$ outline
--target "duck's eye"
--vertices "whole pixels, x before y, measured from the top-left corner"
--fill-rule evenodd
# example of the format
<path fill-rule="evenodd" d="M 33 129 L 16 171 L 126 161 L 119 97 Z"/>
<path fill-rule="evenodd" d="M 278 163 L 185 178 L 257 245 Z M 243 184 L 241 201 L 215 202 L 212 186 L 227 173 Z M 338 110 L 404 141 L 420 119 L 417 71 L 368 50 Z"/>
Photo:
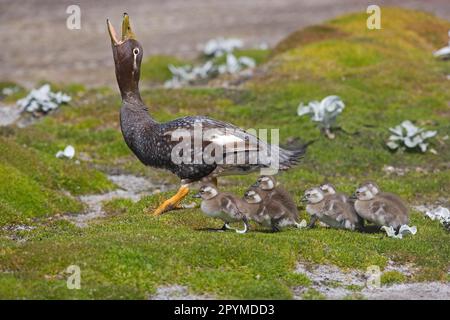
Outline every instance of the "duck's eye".
<path fill-rule="evenodd" d="M 139 53 L 139 48 L 134 48 L 133 50 L 133 54 L 136 55 L 140 54 Z"/>

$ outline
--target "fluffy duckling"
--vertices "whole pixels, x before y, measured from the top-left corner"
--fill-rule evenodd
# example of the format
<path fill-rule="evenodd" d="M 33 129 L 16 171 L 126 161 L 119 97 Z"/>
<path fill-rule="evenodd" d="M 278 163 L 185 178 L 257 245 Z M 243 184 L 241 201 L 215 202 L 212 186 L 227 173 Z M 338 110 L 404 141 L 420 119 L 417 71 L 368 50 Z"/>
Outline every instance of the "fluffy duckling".
<path fill-rule="evenodd" d="M 255 187 L 252 187 L 245 193 L 244 198 L 248 205 L 246 207 L 246 214 L 248 218 L 266 227 L 270 228 L 274 232 L 280 231 L 281 228 L 292 226 L 299 228 L 301 228 L 302 224 L 298 222 L 299 218 L 297 213 L 290 210 L 284 206 L 281 202 L 277 201 L 273 198 L 269 197 L 264 198 L 262 191 Z"/>
<path fill-rule="evenodd" d="M 408 209 L 401 199 L 396 195 L 391 193 L 381 192 L 379 187 L 373 182 L 369 181 L 361 184 L 355 193 L 356 200 L 354 205 L 357 214 L 366 220 L 380 226 L 392 227 L 398 230 L 401 225 L 409 224 L 409 213 Z"/>
<path fill-rule="evenodd" d="M 209 185 L 203 185 L 200 189 L 198 194 L 193 197 L 202 198 L 201 209 L 207 216 L 214 218 L 218 218 L 225 222 L 222 228 L 217 230 L 224 231 L 229 229 L 234 230 L 238 233 L 246 233 L 248 230 L 248 223 L 247 218 L 241 209 L 246 203 L 242 200 L 229 193 L 219 192 L 215 186 Z M 238 230 L 229 226 L 229 223 L 242 221 L 243 220 L 244 224 L 244 230 Z"/>
<path fill-rule="evenodd" d="M 357 224 L 358 229 L 362 230 L 364 226 L 364 219 L 359 216 L 356 212 L 354 208 L 354 199 L 346 194 L 345 193 L 337 192 L 337 191 L 333 184 L 329 183 L 325 183 L 320 186 L 320 188 L 325 195 L 333 195 L 345 203 L 349 203 L 351 206 L 351 208 L 357 216 L 358 218 L 358 226 Z"/>
<path fill-rule="evenodd" d="M 282 187 L 278 184 L 274 176 L 263 175 L 258 178 L 256 182 L 252 187 L 257 189 L 260 196 L 262 196 L 263 200 L 269 197 L 272 199 L 281 203 L 294 215 L 298 216 L 298 211 L 297 206 L 295 202 L 289 193 Z"/>
<path fill-rule="evenodd" d="M 359 219 L 352 205 L 347 201 L 343 201 L 342 197 L 338 196 L 335 194 L 326 194 L 318 187 L 307 189 L 302 200 L 307 202 L 306 210 L 311 216 L 311 220 L 308 227 L 313 228 L 317 220 L 319 220 L 331 227 L 353 230 L 362 228 L 361 227 Z"/>

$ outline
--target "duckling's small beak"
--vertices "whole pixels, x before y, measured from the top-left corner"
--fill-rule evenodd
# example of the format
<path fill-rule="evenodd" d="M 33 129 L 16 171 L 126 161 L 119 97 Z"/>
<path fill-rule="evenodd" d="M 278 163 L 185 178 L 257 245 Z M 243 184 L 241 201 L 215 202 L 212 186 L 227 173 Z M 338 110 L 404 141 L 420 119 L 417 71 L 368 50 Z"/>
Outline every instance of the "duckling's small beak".
<path fill-rule="evenodd" d="M 307 200 L 306 196 L 303 196 L 300 201 L 303 202 L 307 202 Z"/>
<path fill-rule="evenodd" d="M 117 46 L 123 43 L 127 40 L 132 39 L 136 40 L 136 37 L 134 33 L 131 28 L 130 21 L 129 17 L 127 13 L 123 13 L 122 30 L 122 35 L 120 41 L 117 34 L 117 33 L 108 18 L 107 21 L 107 25 L 112 44 Z"/>
<path fill-rule="evenodd" d="M 194 198 L 201 198 L 201 197 L 200 193 L 198 193 L 191 196 Z"/>
<path fill-rule="evenodd" d="M 356 193 L 354 193 L 348 198 L 351 200 L 357 200 L 357 198 Z"/>

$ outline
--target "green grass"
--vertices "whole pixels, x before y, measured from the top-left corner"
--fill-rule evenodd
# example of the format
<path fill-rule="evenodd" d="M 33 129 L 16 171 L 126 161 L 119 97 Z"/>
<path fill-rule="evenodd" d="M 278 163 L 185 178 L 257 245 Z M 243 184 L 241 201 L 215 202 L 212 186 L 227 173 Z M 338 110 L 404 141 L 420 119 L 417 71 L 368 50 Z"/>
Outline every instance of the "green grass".
<path fill-rule="evenodd" d="M 45 216 L 81 210 L 79 201 L 72 196 L 106 191 L 113 188 L 102 172 L 121 171 L 176 182 L 174 176 L 142 166 L 126 147 L 120 132 L 118 114 L 120 103 L 118 92 L 108 89 L 85 89 L 80 85 L 59 89 L 75 95 L 73 101 L 46 118 L 25 129 L 9 128 L 0 130 L 0 225 L 15 223 L 33 224 L 36 228 L 30 231 L 11 231 L 0 227 L 0 298 L 147 298 L 159 285 L 172 284 L 187 285 L 195 293 L 209 293 L 222 298 L 248 298 L 281 299 L 292 297 L 291 288 L 295 286 L 309 287 L 312 283 L 305 275 L 293 273 L 297 261 L 337 265 L 344 269 L 354 268 L 364 270 L 372 264 L 385 268 L 388 261 L 412 264 L 419 270 L 409 279 L 396 272 L 386 272 L 382 278 L 384 284 L 412 281 L 448 281 L 450 234 L 438 224 L 413 211 L 411 224 L 418 226 L 418 233 L 401 240 L 387 238 L 383 233 L 366 234 L 321 228 L 310 230 L 290 230 L 275 234 L 253 227 L 253 231 L 246 235 L 207 232 L 201 229 L 220 226 L 220 222 L 206 218 L 196 209 L 178 211 L 156 218 L 144 213 L 145 209 L 152 209 L 172 192 L 146 197 L 137 203 L 119 198 L 104 205 L 109 217 L 92 223 L 88 228 L 80 229 L 65 221 L 45 220 Z M 302 165 L 279 176 L 279 180 L 298 200 L 306 188 L 331 180 L 342 192 L 351 193 L 361 180 L 376 180 L 384 190 L 397 193 L 410 204 L 432 203 L 447 198 L 450 191 L 450 142 L 441 138 L 450 134 L 448 104 L 450 100 L 449 63 L 435 60 L 431 52 L 446 43 L 450 22 L 420 12 L 396 9 L 383 9 L 383 30 L 369 31 L 365 29 L 366 14 L 354 14 L 296 32 L 284 40 L 271 52 L 258 52 L 263 66 L 254 78 L 235 89 L 199 88 L 168 90 L 157 88 L 143 90 L 142 95 L 154 118 L 164 122 L 179 116 L 202 114 L 232 122 L 245 128 L 280 128 L 281 144 L 293 139 L 312 141 Z M 339 118 L 336 140 L 326 139 L 310 120 L 296 115 L 298 103 L 321 99 L 329 94 L 338 94 L 347 106 Z M 389 134 L 388 129 L 407 119 L 439 133 L 430 146 L 439 153 L 391 152 L 384 146 Z M 167 75 L 161 68 L 172 58 L 149 58 L 144 73 L 149 81 L 163 81 Z M 240 194 L 256 179 L 256 175 L 221 179 L 224 190 Z M 79 265 L 82 271 L 82 290 L 68 290 L 65 285 L 67 274 L 63 271 L 71 264 Z M 68 144 L 75 146 L 79 163 L 55 159 L 54 154 Z M 382 171 L 385 164 L 410 170 L 403 176 L 392 175 Z M 312 300 L 324 297 L 310 287 L 303 296 Z M 9 238 L 14 235 L 27 240 L 20 243 Z M 304 208 L 300 207 L 302 217 L 307 219 Z"/>
<path fill-rule="evenodd" d="M 3 210 L 0 216 L 0 226 L 9 223 L 18 223 L 28 221 L 34 217 L 45 216 L 68 212 L 80 212 L 83 208 L 82 204 L 67 193 L 74 196 L 83 194 L 104 192 L 113 188 L 113 184 L 107 180 L 104 174 L 89 167 L 85 164 L 58 159 L 52 154 L 41 152 L 33 148 L 18 144 L 11 138 L 0 138 L 0 187 L 0 206 Z"/>
<path fill-rule="evenodd" d="M 156 83 L 162 83 L 172 78 L 172 75 L 167 65 L 182 66 L 190 63 L 189 61 L 185 61 L 178 58 L 172 56 L 160 55 L 155 55 L 147 58 L 143 61 L 141 68 L 141 76 L 142 80 L 151 82 Z"/>

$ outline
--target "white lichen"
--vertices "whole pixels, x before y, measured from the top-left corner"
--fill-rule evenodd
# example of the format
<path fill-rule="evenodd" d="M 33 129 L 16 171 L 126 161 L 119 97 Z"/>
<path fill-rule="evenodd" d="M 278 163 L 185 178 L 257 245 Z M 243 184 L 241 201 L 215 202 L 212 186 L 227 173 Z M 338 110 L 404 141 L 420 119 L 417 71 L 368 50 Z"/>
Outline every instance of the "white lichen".
<path fill-rule="evenodd" d="M 233 53 L 234 50 L 243 46 L 243 42 L 238 39 L 227 39 L 219 38 L 208 41 L 203 50 L 203 54 L 209 58 L 209 60 L 203 64 L 198 66 L 194 66 L 188 65 L 177 67 L 170 65 L 168 67 L 172 74 L 172 78 L 164 83 L 165 88 L 177 88 L 198 83 L 215 77 L 220 74 L 235 74 L 245 69 L 254 68 L 256 64 L 255 60 L 249 57 L 243 56 L 237 58 Z M 216 58 L 224 55 L 226 55 L 224 63 L 218 64 Z"/>
<path fill-rule="evenodd" d="M 450 59 L 450 30 L 449 30 L 448 35 L 449 37 L 449 41 L 448 46 L 442 48 L 434 52 L 433 55 L 438 58 L 445 59 Z"/>
<path fill-rule="evenodd" d="M 404 149 L 418 149 L 422 152 L 426 152 L 429 144 L 427 140 L 433 137 L 437 134 L 437 131 L 426 131 L 425 129 L 415 126 L 410 120 L 406 120 L 399 125 L 393 128 L 389 128 L 392 134 L 389 138 L 386 144 L 391 150 Z"/>
<path fill-rule="evenodd" d="M 417 232 L 417 227 L 415 226 L 409 227 L 411 226 L 405 225 L 401 225 L 397 234 L 396 232 L 392 226 L 388 227 L 383 225 L 380 229 L 385 231 L 388 237 L 399 239 L 402 239 L 404 235 L 410 234 L 414 236 Z"/>
<path fill-rule="evenodd" d="M 71 99 L 71 97 L 61 92 L 52 92 L 49 84 L 45 84 L 38 89 L 34 89 L 24 98 L 17 101 L 17 105 L 22 108 L 22 112 L 26 111 L 34 114 L 41 113 L 47 113 L 58 108 L 61 104 L 69 102 Z"/>
<path fill-rule="evenodd" d="M 312 101 L 305 105 L 301 102 L 297 109 L 297 114 L 300 116 L 309 115 L 312 121 L 317 123 L 320 129 L 322 129 L 329 138 L 334 138 L 334 136 L 331 132 L 331 128 L 333 127 L 336 122 L 337 116 L 344 110 L 345 106 L 344 102 L 339 97 L 335 95 L 325 97 L 322 101 Z"/>
<path fill-rule="evenodd" d="M 221 37 L 209 40 L 205 45 L 203 49 L 203 54 L 208 57 L 219 57 L 225 54 L 233 52 L 236 49 L 241 49 L 243 46 L 243 41 L 239 39 L 233 38 L 226 38 Z"/>
<path fill-rule="evenodd" d="M 75 155 L 75 150 L 73 146 L 69 145 L 63 150 L 57 152 L 56 155 L 57 158 L 61 158 L 72 159 Z"/>
<path fill-rule="evenodd" d="M 450 228 L 450 210 L 444 207 L 440 206 L 436 208 L 431 210 L 426 210 L 425 215 L 434 221 L 435 220 L 439 221 L 442 224 L 447 228 Z"/>

